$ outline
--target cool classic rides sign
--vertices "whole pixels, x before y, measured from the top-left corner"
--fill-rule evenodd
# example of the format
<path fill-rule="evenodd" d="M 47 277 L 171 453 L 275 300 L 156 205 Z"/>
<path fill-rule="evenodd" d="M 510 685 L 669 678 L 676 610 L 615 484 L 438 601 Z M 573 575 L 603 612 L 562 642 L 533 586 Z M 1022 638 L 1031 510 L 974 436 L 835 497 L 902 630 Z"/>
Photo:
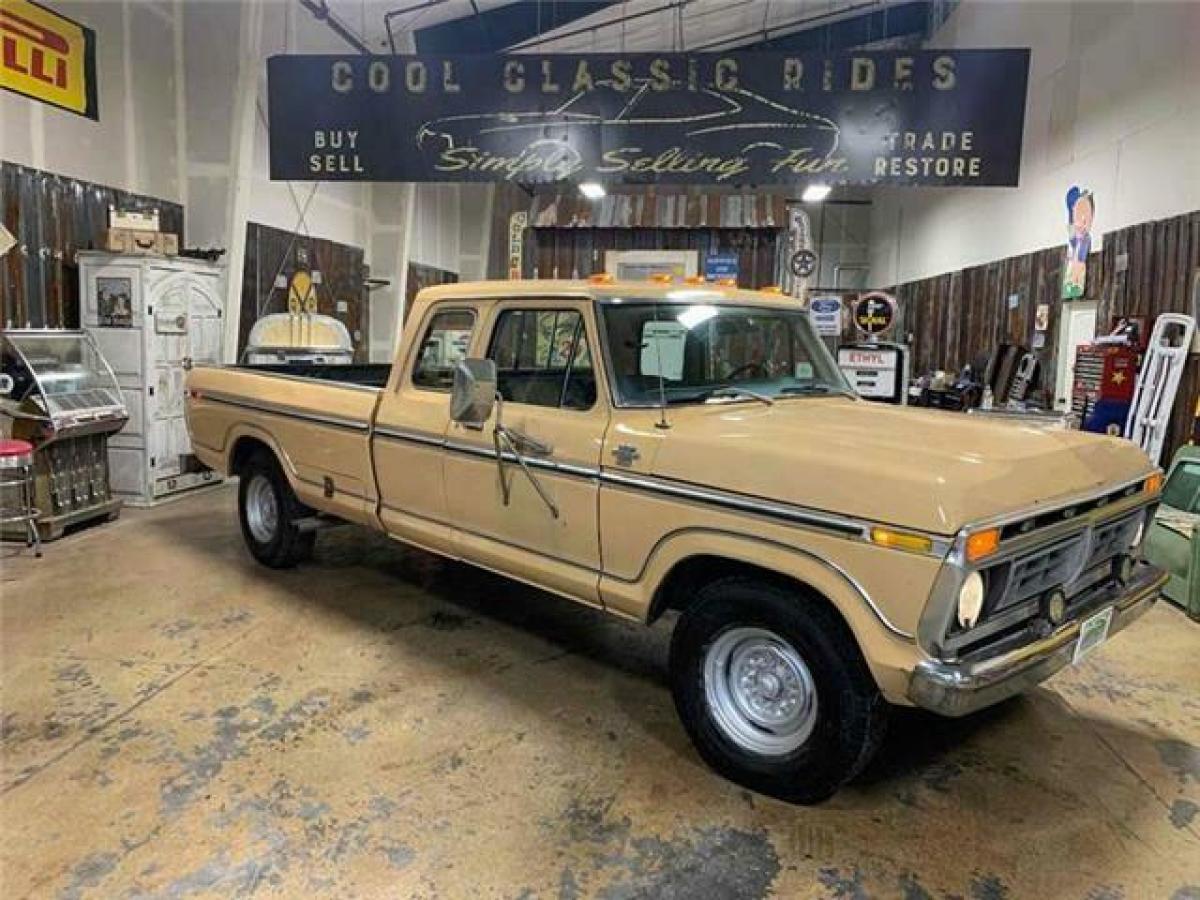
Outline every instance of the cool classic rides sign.
<path fill-rule="evenodd" d="M 408 181 L 507 180 L 523 183 L 595 180 L 643 182 L 758 184 L 814 179 L 835 184 L 1017 185 L 1029 57 L 1027 49 L 791 54 L 780 53 L 419 56 L 276 56 L 268 60 L 271 174 L 275 179 Z"/>

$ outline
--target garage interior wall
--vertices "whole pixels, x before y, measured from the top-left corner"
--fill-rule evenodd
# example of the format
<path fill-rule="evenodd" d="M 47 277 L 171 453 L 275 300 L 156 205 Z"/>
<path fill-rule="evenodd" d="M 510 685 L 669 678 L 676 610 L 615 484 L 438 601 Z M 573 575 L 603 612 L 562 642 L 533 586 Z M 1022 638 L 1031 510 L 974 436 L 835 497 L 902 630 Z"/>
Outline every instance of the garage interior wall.
<path fill-rule="evenodd" d="M 55 2 L 54 9 L 96 30 L 99 123 L 6 92 L 0 94 L 0 160 L 186 206 L 188 246 L 225 247 L 227 271 L 242 272 L 246 226 L 253 222 L 363 249 L 372 276 L 389 281 L 371 292 L 370 358 L 389 359 L 404 294 L 405 264 L 410 259 L 458 273 L 464 265 L 474 275 L 487 253 L 487 231 L 467 224 L 486 214 L 492 188 L 476 186 L 272 182 L 269 177 L 265 59 L 276 53 L 354 53 L 345 42 L 293 0 L 268 0 L 256 3 L 156 3 L 122 0 L 108 3 Z M 241 279 L 234 276 L 226 285 L 226 310 L 240 308 Z M 227 317 L 226 357 L 231 359 L 238 325 L 233 314 Z M 414 225 L 415 243 L 410 249 L 407 238 Z M 460 216 L 460 202 L 473 218 Z"/>
<path fill-rule="evenodd" d="M 931 41 L 933 47 L 1031 47 L 1031 61 L 1020 187 L 954 190 L 889 188 L 875 191 L 871 229 L 871 284 L 896 285 L 1061 244 L 1066 241 L 1065 193 L 1073 184 L 1092 189 L 1096 199 L 1095 235 L 1200 209 L 1200 131 L 1196 123 L 1194 86 L 1200 81 L 1200 3 L 1155 3 L 1151 15 L 1137 2 L 1034 3 L 1002 4 L 963 0 Z"/>

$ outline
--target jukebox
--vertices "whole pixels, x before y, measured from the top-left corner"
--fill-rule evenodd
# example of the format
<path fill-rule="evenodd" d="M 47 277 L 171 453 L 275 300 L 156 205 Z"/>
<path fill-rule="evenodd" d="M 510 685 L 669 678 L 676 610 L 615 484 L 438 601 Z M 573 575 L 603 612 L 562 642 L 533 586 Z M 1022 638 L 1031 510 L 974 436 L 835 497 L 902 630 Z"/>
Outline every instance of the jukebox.
<path fill-rule="evenodd" d="M 70 525 L 100 517 L 111 519 L 117 517 L 122 502 L 111 493 L 107 456 L 107 438 L 125 425 L 128 415 L 117 381 L 90 335 L 82 331 L 46 330 L 0 330 L 0 371 L 7 377 L 0 380 L 8 389 L 0 398 L 0 416 L 12 436 L 34 444 L 34 504 L 40 512 L 36 521 L 41 540 L 54 540 Z M 24 537 L 14 532 L 3 537 Z"/>

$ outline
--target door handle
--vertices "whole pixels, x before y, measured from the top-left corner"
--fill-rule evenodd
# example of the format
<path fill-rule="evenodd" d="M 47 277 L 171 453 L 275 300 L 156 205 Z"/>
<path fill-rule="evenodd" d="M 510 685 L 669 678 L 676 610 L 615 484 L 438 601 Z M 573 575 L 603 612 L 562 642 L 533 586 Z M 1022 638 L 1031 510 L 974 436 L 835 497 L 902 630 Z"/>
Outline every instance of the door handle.
<path fill-rule="evenodd" d="M 512 442 L 519 451 L 534 456 L 544 457 L 552 455 L 554 449 L 552 445 L 510 428 L 507 431 Z"/>

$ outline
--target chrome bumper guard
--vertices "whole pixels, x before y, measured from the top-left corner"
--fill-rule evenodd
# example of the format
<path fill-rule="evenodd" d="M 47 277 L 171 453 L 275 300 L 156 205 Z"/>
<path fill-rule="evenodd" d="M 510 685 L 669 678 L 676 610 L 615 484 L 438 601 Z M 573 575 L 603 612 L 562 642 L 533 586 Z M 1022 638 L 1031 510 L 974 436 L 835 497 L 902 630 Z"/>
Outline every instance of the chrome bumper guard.
<path fill-rule="evenodd" d="M 914 671 L 909 684 L 908 697 L 918 706 L 946 716 L 962 716 L 994 704 L 1033 687 L 1072 662 L 1082 621 L 1112 605 L 1114 613 L 1107 636 L 1114 635 L 1138 618 L 1154 604 L 1169 576 L 1162 569 L 1141 563 L 1128 583 L 1107 588 L 1089 601 L 1074 619 L 1046 636 L 994 656 L 972 661 L 946 662 L 931 659 L 921 662 Z"/>

